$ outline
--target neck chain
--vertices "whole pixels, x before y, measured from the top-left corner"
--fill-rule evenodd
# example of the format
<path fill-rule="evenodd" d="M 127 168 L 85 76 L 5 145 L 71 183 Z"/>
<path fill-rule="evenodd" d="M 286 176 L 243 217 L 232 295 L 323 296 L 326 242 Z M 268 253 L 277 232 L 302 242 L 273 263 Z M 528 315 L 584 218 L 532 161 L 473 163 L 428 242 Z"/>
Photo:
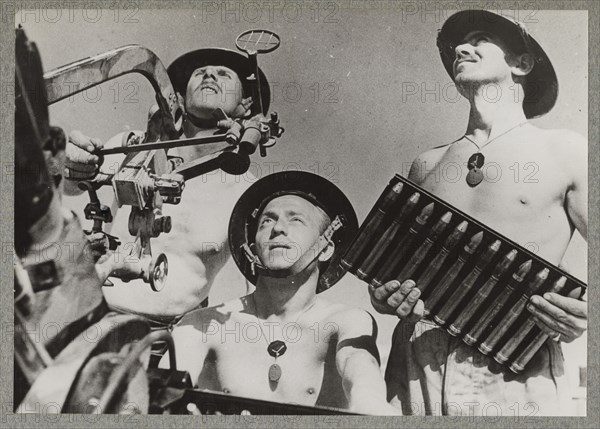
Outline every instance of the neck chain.
<path fill-rule="evenodd" d="M 281 378 L 282 372 L 281 367 L 276 362 L 278 357 L 283 355 L 287 350 L 287 346 L 285 342 L 281 340 L 275 340 L 269 343 L 268 343 L 267 350 L 270 356 L 274 357 L 274 363 L 269 368 L 268 374 L 269 382 L 277 384 Z M 258 317 L 258 313 L 255 296 L 253 292 L 252 297 L 255 312 L 255 316 L 261 332 L 261 337 L 265 338 L 265 341 L 268 342 L 269 338 L 264 332 L 261 321 Z M 310 305 L 300 312 L 293 323 L 295 325 L 302 316 L 315 306 L 316 302 L 316 298 Z"/>
<path fill-rule="evenodd" d="M 480 146 L 473 140 L 465 134 L 463 137 L 472 143 L 477 147 L 478 151 L 469 157 L 467 166 L 469 171 L 466 177 L 467 184 L 473 188 L 482 182 L 484 176 L 481 168 L 484 164 L 485 158 L 481 151 L 482 149 L 496 140 L 517 128 L 527 123 L 527 120 L 512 127 L 495 137 L 489 140 Z"/>

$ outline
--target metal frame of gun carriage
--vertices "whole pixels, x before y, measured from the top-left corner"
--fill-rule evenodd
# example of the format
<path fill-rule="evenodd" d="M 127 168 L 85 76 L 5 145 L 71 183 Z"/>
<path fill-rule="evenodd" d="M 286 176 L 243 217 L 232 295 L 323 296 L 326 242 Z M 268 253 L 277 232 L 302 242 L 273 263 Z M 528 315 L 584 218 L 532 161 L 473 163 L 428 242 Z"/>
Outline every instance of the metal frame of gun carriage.
<path fill-rule="evenodd" d="M 132 207 L 129 219 L 129 232 L 139 244 L 140 252 L 141 277 L 155 290 L 162 290 L 168 270 L 168 259 L 163 253 L 153 257 L 151 249 L 151 239 L 170 231 L 172 221 L 169 216 L 160 216 L 162 204 L 179 204 L 187 180 L 220 168 L 231 174 L 244 174 L 250 166 L 250 156 L 259 147 L 261 156 L 266 156 L 266 148 L 273 146 L 284 130 L 279 124 L 278 114 L 272 112 L 270 120 L 250 119 L 235 120 L 227 117 L 219 108 L 214 114 L 218 122 L 212 136 L 180 139 L 182 132 L 183 112 L 164 65 L 154 53 L 142 46 L 130 45 L 69 64 L 46 73 L 44 77 L 48 95 L 49 105 L 107 81 L 129 73 L 139 73 L 149 81 L 155 91 L 156 105 L 152 106 L 146 133 L 142 139 L 127 139 L 125 146 L 96 151 L 100 157 L 121 153 L 127 154 L 118 171 L 112 178 L 101 181 L 80 182 L 80 188 L 88 191 L 91 201 L 84 210 L 86 218 L 95 221 L 91 232 L 104 234 L 105 239 L 99 243 L 114 251 L 118 244 L 118 239 L 102 232 L 102 223 L 112 221 L 112 215 L 108 207 L 100 203 L 95 191 L 103 185 L 112 185 L 118 206 L 128 205 Z M 253 99 L 260 98 L 260 84 L 256 54 L 270 52 L 279 47 L 279 38 L 273 32 L 257 31 L 271 35 L 265 49 L 257 42 L 253 49 L 248 49 L 248 31 L 238 37 L 238 47 L 248 53 L 254 72 L 249 78 L 253 91 Z M 211 144 L 211 150 L 198 160 L 183 164 L 180 158 L 168 156 L 167 151 L 173 147 Z M 81 82 L 74 91 L 62 92 L 66 82 Z M 254 114 L 263 114 L 262 103 L 253 103 L 259 107 L 253 109 Z M 239 41 L 245 37 L 243 46 Z"/>
<path fill-rule="evenodd" d="M 283 131 L 274 112 L 268 120 L 234 120 L 221 115 L 215 135 L 205 138 L 178 139 L 182 133 L 182 110 L 163 64 L 151 51 L 140 46 L 126 46 L 63 66 L 43 75 L 41 60 L 36 45 L 28 40 L 23 29 L 19 28 L 16 36 L 15 189 L 17 196 L 15 210 L 15 381 L 14 410 L 20 413 L 39 412 L 39 404 L 53 403 L 52 412 L 103 413 L 163 413 L 346 414 L 342 410 L 258 401 L 192 389 L 189 373 L 176 370 L 174 343 L 168 330 L 150 332 L 150 323 L 141 317 L 110 312 L 101 294 L 102 281 L 97 277 L 93 262 L 83 254 L 92 245 L 86 236 L 101 232 L 105 249 L 115 249 L 120 240 L 103 232 L 102 225 L 113 218 L 110 209 L 99 201 L 95 191 L 102 185 L 112 185 L 119 205 L 131 205 L 129 231 L 141 244 L 144 280 L 155 290 L 159 290 L 167 274 L 167 259 L 165 255 L 152 256 L 150 241 L 161 233 L 168 233 L 173 220 L 161 216 L 160 209 L 164 203 L 177 204 L 181 199 L 186 180 L 219 168 L 234 174 L 243 174 L 249 167 L 249 156 L 259 147 L 262 157 Z M 49 125 L 48 105 L 127 73 L 140 73 L 151 83 L 156 99 L 144 138 L 133 145 L 99 151 L 100 156 L 126 152 L 125 160 L 110 181 L 92 181 L 80 183 L 91 199 L 85 210 L 85 219 L 93 221 L 92 229 L 84 232 L 77 217 L 61 208 L 56 184 L 63 177 L 49 174 L 47 160 L 65 148 L 64 132 Z M 67 240 L 81 244 L 71 261 L 47 259 L 41 262 L 28 257 L 34 243 L 44 245 L 40 232 L 57 240 Z M 279 37 L 272 32 L 251 30 L 238 36 L 238 48 L 248 53 L 251 63 L 257 68 L 256 53 L 272 51 L 279 45 Z M 208 157 L 185 164 L 167 155 L 169 147 L 222 142 Z M 166 342 L 169 349 L 170 369 L 143 368 L 139 357 L 158 341 Z M 46 341 L 39 342 L 29 334 L 48 322 L 60 327 L 57 335 Z M 64 94 L 56 90 L 66 81 L 83 83 L 74 90 Z M 253 82 L 253 97 L 260 99 L 260 81 Z M 259 43 L 265 34 L 270 37 L 262 52 Z M 92 341 L 83 334 L 91 329 L 98 334 Z M 256 103 L 252 113 L 262 113 L 262 104 Z"/>

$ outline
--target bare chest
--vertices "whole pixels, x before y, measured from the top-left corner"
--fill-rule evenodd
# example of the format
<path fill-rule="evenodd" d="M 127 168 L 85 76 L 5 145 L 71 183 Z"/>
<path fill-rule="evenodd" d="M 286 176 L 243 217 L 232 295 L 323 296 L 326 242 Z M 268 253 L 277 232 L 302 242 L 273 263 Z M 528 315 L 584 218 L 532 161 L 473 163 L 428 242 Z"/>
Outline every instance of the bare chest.
<path fill-rule="evenodd" d="M 166 204 L 162 206 L 162 216 L 170 216 L 172 225 L 171 231 L 160 235 L 154 242 L 158 248 L 180 253 L 195 254 L 201 257 L 217 254 L 222 251 L 227 239 L 227 227 L 233 206 L 233 199 L 237 197 L 232 190 L 232 184 L 223 181 L 220 176 L 221 172 L 216 172 L 211 175 L 201 176 L 188 181 L 183 191 L 181 201 L 178 205 Z M 117 234 L 126 234 L 128 221 L 130 211 L 129 207 L 122 207 L 116 213 L 113 230 Z"/>
<path fill-rule="evenodd" d="M 479 150 L 471 144 L 461 142 L 451 146 L 435 164 L 423 166 L 426 173 L 423 187 L 472 215 L 484 215 L 488 212 L 504 209 L 512 213 L 521 211 L 528 212 L 545 209 L 562 201 L 568 185 L 567 178 L 560 163 L 540 145 L 517 142 L 513 144 L 506 143 L 495 148 L 483 148 L 480 169 L 482 181 L 476 185 L 468 184 L 467 177 L 473 169 L 468 160 Z"/>
<path fill-rule="evenodd" d="M 451 146 L 435 164 L 423 166 L 427 171 L 422 187 L 464 212 L 523 245 L 531 242 L 540 243 L 549 243 L 553 240 L 549 235 L 550 230 L 556 232 L 562 241 L 570 235 L 569 223 L 564 207 L 565 198 L 569 183 L 564 167 L 543 145 L 516 142 L 483 149 L 484 161 L 480 168 L 482 176 L 482 182 L 474 186 L 468 184 L 467 176 L 472 168 L 468 164 L 469 159 L 478 149 L 471 144 L 458 143 Z"/>
<path fill-rule="evenodd" d="M 229 324 L 227 338 L 215 347 L 212 361 L 206 367 L 211 369 L 201 375 L 200 388 L 203 382 L 212 383 L 211 387 L 229 394 L 281 402 L 291 402 L 308 405 L 314 405 L 322 388 L 326 371 L 332 367 L 328 360 L 331 355 L 329 347 L 335 347 L 335 343 L 331 344 L 326 338 L 318 338 L 310 328 L 297 329 L 291 327 L 284 331 L 281 337 L 285 341 L 286 349 L 284 353 L 276 358 L 268 353 L 268 344 L 264 333 L 260 336 L 256 324 L 250 323 L 236 326 Z"/>

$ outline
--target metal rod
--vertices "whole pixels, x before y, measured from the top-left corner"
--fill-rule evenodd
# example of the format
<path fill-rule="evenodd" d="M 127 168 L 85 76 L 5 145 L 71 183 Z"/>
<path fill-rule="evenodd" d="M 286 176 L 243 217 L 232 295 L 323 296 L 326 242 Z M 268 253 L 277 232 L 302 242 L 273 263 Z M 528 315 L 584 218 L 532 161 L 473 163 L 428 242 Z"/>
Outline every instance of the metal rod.
<path fill-rule="evenodd" d="M 190 139 L 181 139 L 169 140 L 139 144 L 127 146 L 102 149 L 97 152 L 98 155 L 102 155 L 123 154 L 160 149 L 168 149 L 187 146 L 198 145 L 221 142 L 226 142 L 225 138 L 227 134 L 219 134 L 210 136 L 189 138 Z"/>
<path fill-rule="evenodd" d="M 120 390 L 121 385 L 125 380 L 129 372 L 133 369 L 141 354 L 145 350 L 157 341 L 163 341 L 167 342 L 169 352 L 170 370 L 177 371 L 174 344 L 171 334 L 166 330 L 152 332 L 147 335 L 137 343 L 133 347 L 120 366 L 116 368 L 109 378 L 108 384 L 94 408 L 91 414 L 98 414 L 107 413 Z"/>

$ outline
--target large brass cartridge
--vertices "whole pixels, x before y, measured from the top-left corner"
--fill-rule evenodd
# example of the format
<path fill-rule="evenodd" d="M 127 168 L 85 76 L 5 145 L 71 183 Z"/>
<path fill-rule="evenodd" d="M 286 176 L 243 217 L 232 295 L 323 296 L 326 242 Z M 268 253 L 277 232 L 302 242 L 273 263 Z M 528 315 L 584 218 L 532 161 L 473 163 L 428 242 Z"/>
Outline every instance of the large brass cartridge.
<path fill-rule="evenodd" d="M 401 271 L 396 277 L 398 281 L 402 282 L 410 278 L 410 277 L 425 257 L 440 234 L 445 230 L 451 219 L 452 215 L 450 212 L 446 212 L 433 227 L 424 241 Z"/>
<path fill-rule="evenodd" d="M 493 242 L 477 260 L 473 269 L 441 308 L 437 315 L 434 316 L 434 320 L 441 325 L 445 324 L 449 319 L 453 312 L 466 296 L 472 288 L 475 282 L 485 268 L 493 258 L 501 246 L 501 242 L 497 240 Z"/>
<path fill-rule="evenodd" d="M 431 203 L 424 207 L 419 215 L 412 224 L 408 232 L 395 246 L 383 265 L 377 273 L 371 283 L 375 287 L 380 287 L 383 283 L 393 279 L 395 271 L 397 270 L 400 262 L 410 247 L 415 238 L 426 223 L 433 211 L 434 204 Z"/>
<path fill-rule="evenodd" d="M 530 297 L 535 294 L 547 279 L 549 272 L 548 268 L 545 268 L 538 273 L 532 281 L 528 284 L 527 289 L 519 298 L 519 299 L 502 318 L 498 324 L 480 345 L 479 350 L 484 354 L 490 353 L 504 335 L 505 335 L 522 312 Z"/>
<path fill-rule="evenodd" d="M 512 371 L 517 373 L 522 372 L 526 365 L 549 337 L 545 333 L 540 331 L 532 340 L 526 347 L 513 361 L 510 366 L 510 368 Z M 565 281 L 561 284 L 564 286 Z M 563 288 L 561 286 L 559 290 Z"/>
<path fill-rule="evenodd" d="M 389 251 L 389 247 L 396 237 L 402 225 L 406 222 L 407 218 L 414 209 L 421 195 L 417 191 L 406 202 L 393 220 L 391 224 L 380 237 L 362 264 L 356 264 L 359 265 L 356 275 L 361 280 L 369 281 L 375 273 L 372 272 L 380 261 Z"/>
<path fill-rule="evenodd" d="M 467 222 L 463 221 L 455 228 L 451 235 L 450 234 L 434 258 L 426 268 L 417 281 L 416 284 L 422 295 L 427 289 L 431 281 L 435 276 L 443 264 L 447 256 L 451 252 L 462 237 L 468 226 Z"/>
<path fill-rule="evenodd" d="M 444 295 L 452 283 L 456 278 L 467 260 L 472 256 L 482 240 L 484 232 L 480 231 L 472 237 L 468 244 L 464 246 L 464 247 L 457 259 L 450 268 L 439 285 L 434 289 L 432 294 L 424 300 L 425 308 L 424 315 L 427 316 Z"/>
<path fill-rule="evenodd" d="M 506 363 L 514 352 L 522 342 L 536 327 L 535 319 L 529 314 L 527 318 L 522 324 L 517 331 L 496 354 L 493 359 L 500 363 Z M 562 276 L 550 287 L 549 292 L 559 293 L 564 287 L 566 283 L 566 277 Z"/>
<path fill-rule="evenodd" d="M 515 289 L 523 280 L 531 268 L 532 264 L 531 259 L 526 262 L 521 264 L 517 272 L 513 274 L 511 278 L 497 297 L 493 305 L 488 308 L 482 317 L 463 339 L 467 344 L 472 345 L 477 342 L 485 331 L 489 328 L 491 323 L 502 308 Z"/>
<path fill-rule="evenodd" d="M 366 250 L 372 240 L 372 237 L 378 236 L 377 231 L 382 225 L 386 214 L 396 201 L 400 195 L 403 188 L 403 183 L 397 183 L 382 197 L 381 204 L 375 207 L 364 222 L 364 227 L 357 236 L 349 247 L 346 253 L 340 263 L 342 267 L 348 270 L 353 270 L 362 253 Z"/>
<path fill-rule="evenodd" d="M 499 279 L 514 261 L 518 252 L 514 249 L 513 249 L 503 257 L 501 261 L 498 263 L 489 279 L 486 282 L 477 292 L 464 307 L 460 313 L 448 328 L 449 333 L 453 335 L 459 335 L 462 331 L 467 323 L 469 321 L 489 295 L 497 283 Z"/>

